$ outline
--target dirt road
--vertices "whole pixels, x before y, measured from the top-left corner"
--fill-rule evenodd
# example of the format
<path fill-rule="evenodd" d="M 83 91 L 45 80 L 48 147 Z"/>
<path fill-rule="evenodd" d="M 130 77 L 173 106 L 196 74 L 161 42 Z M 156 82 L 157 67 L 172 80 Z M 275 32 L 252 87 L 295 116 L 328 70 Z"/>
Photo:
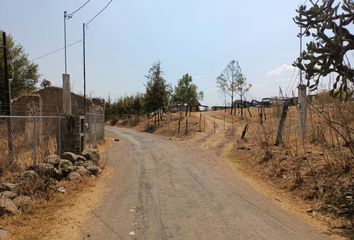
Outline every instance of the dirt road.
<path fill-rule="evenodd" d="M 195 240 L 208 239 L 213 240 L 228 239 L 330 239 L 327 235 L 318 231 L 303 221 L 277 207 L 266 197 L 256 191 L 233 172 L 225 161 L 213 151 L 200 150 L 198 146 L 190 143 L 187 147 L 184 141 L 172 141 L 167 138 L 134 131 L 129 129 L 107 128 L 108 133 L 120 139 L 107 154 L 108 165 L 114 170 L 107 193 L 101 206 L 94 210 L 91 222 L 83 230 L 85 239 L 136 239 L 147 240 L 172 239 Z"/>

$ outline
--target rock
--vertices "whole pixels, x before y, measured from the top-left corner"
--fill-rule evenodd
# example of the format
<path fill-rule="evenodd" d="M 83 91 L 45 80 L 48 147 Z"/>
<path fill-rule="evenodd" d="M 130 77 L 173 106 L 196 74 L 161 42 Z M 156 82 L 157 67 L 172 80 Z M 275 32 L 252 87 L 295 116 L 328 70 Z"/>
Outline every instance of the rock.
<path fill-rule="evenodd" d="M 69 160 L 65 159 L 61 159 L 60 164 L 59 162 L 59 167 L 65 165 L 69 166 L 73 166 L 73 163 Z"/>
<path fill-rule="evenodd" d="M 59 156 L 55 154 L 50 154 L 52 155 L 47 156 L 45 160 L 45 163 L 48 163 L 54 165 L 58 165 L 60 161 L 60 157 Z"/>
<path fill-rule="evenodd" d="M 84 162 L 87 161 L 86 157 L 85 157 L 81 155 L 77 155 L 77 160 L 75 161 L 80 161 Z"/>
<path fill-rule="evenodd" d="M 26 212 L 30 210 L 33 204 L 33 203 L 32 199 L 28 196 L 17 196 L 13 201 L 15 204 L 21 211 Z"/>
<path fill-rule="evenodd" d="M 14 215 L 18 213 L 19 212 L 16 205 L 14 203 L 11 199 L 5 198 L 0 198 L 0 215 L 8 214 L 10 215 Z"/>
<path fill-rule="evenodd" d="M 77 166 L 68 166 L 69 171 L 72 172 L 76 171 L 77 170 Z"/>
<path fill-rule="evenodd" d="M 66 192 L 65 187 L 60 187 L 56 190 L 61 193 L 65 193 Z"/>
<path fill-rule="evenodd" d="M 8 183 L 4 183 L 0 185 L 0 191 L 9 191 L 14 192 L 18 194 L 20 191 L 21 190 L 19 184 Z"/>
<path fill-rule="evenodd" d="M 42 175 L 46 175 L 53 176 L 54 172 L 54 168 L 55 168 L 53 164 L 49 163 L 42 163 L 44 164 L 40 164 L 39 169 L 39 173 Z"/>
<path fill-rule="evenodd" d="M 92 175 L 97 176 L 100 172 L 101 170 L 98 166 L 92 165 L 93 166 L 89 166 L 86 168 L 90 173 Z"/>
<path fill-rule="evenodd" d="M 62 155 L 62 159 L 65 159 L 71 161 L 72 163 L 76 162 L 77 158 L 77 155 L 71 152 L 64 152 Z"/>
<path fill-rule="evenodd" d="M 71 181 L 76 180 L 80 178 L 81 178 L 81 177 L 80 173 L 76 172 L 73 172 L 69 173 L 67 177 L 69 181 L 70 180 Z"/>
<path fill-rule="evenodd" d="M 63 159 L 60 160 L 62 161 L 60 161 L 58 170 L 59 170 L 63 178 L 64 177 L 66 176 L 73 170 L 69 167 L 73 166 L 73 163 L 71 161 Z"/>
<path fill-rule="evenodd" d="M 344 228 L 350 229 L 352 226 L 349 220 L 340 219 L 336 219 L 334 220 L 330 223 L 330 227 L 333 229 L 346 229 Z"/>
<path fill-rule="evenodd" d="M 8 233 L 6 230 L 5 230 L 1 228 L 0 231 L 0 239 L 5 239 L 9 237 L 10 237 L 9 231 Z"/>
<path fill-rule="evenodd" d="M 5 191 L 0 193 L 0 198 L 5 198 L 12 199 L 16 197 L 17 195 L 17 193 L 15 192 L 9 191 Z"/>
<path fill-rule="evenodd" d="M 84 161 L 80 161 L 82 160 L 78 161 L 74 164 L 77 166 L 83 166 L 84 165 Z"/>
<path fill-rule="evenodd" d="M 314 210 L 313 208 L 310 208 L 306 210 L 307 213 L 311 213 L 315 211 Z"/>
<path fill-rule="evenodd" d="M 77 172 L 82 176 L 90 176 L 90 172 L 84 167 L 83 166 L 79 166 L 77 169 Z"/>
<path fill-rule="evenodd" d="M 37 173 L 38 172 L 36 172 L 32 170 L 29 170 L 25 171 L 20 175 L 21 179 L 29 179 L 33 180 L 38 178 L 39 177 Z"/>
<path fill-rule="evenodd" d="M 83 166 L 86 168 L 90 167 L 88 166 L 93 166 L 94 165 L 93 161 L 87 161 L 85 162 L 84 162 Z"/>
<path fill-rule="evenodd" d="M 82 154 L 87 160 L 91 160 L 96 163 L 100 160 L 100 158 L 99 151 L 96 149 L 87 149 L 83 150 Z"/>

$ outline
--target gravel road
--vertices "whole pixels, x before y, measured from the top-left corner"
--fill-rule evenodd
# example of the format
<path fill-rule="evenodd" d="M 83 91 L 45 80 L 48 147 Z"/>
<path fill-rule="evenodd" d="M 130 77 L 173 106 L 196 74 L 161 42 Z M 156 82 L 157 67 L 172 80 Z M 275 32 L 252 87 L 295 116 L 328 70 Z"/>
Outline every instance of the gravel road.
<path fill-rule="evenodd" d="M 195 144 L 172 140 L 167 138 L 146 133 L 137 132 L 133 130 L 117 128 L 107 128 L 107 134 L 120 139 L 106 155 L 107 163 L 109 167 L 113 168 L 114 173 L 101 206 L 94 210 L 91 223 L 85 228 L 83 239 L 139 239 L 144 240 L 175 239 L 187 240 L 256 239 L 329 239 L 328 235 L 322 233 L 295 216 L 279 208 L 268 198 L 255 190 L 230 169 L 229 163 L 225 161 L 214 151 L 202 150 Z"/>

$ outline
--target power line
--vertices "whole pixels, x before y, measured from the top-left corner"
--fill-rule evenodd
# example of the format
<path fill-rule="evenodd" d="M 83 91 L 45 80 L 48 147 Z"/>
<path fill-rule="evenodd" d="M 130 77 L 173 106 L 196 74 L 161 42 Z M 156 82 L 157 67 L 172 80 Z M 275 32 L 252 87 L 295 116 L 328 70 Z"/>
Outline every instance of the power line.
<path fill-rule="evenodd" d="M 64 47 L 57 49 L 49 52 L 33 59 L 31 60 L 33 61 L 46 57 L 62 50 L 66 48 Z M 69 47 L 73 46 L 83 41 L 82 39 L 80 40 L 79 40 L 68 45 L 66 46 Z"/>
<path fill-rule="evenodd" d="M 103 9 L 102 9 L 92 18 L 86 23 L 86 28 L 90 22 L 91 22 L 97 17 L 110 5 L 113 0 L 110 0 Z"/>
<path fill-rule="evenodd" d="M 76 10 L 69 14 L 67 16 L 68 19 L 72 18 L 73 15 L 84 7 L 90 0 L 87 0 L 85 3 Z"/>

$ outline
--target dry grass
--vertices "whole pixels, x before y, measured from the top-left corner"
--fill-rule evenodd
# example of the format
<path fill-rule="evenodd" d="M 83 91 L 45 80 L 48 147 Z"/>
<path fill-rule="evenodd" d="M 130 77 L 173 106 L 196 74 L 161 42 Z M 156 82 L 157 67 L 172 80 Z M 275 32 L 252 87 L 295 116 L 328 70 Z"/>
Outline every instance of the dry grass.
<path fill-rule="evenodd" d="M 69 207 L 74 206 L 79 195 L 81 194 L 89 188 L 93 188 L 97 183 L 86 177 L 74 182 L 60 182 L 60 186 L 65 187 L 66 191 L 63 195 L 63 193 L 56 192 L 51 195 L 50 200 L 40 199 L 35 199 L 34 207 L 28 212 L 13 216 L 4 217 L 0 219 L 0 225 L 10 232 L 11 236 L 11 239 L 24 240 L 51 239 L 52 229 L 63 223 L 58 222 L 58 217 L 62 217 L 64 211 Z"/>

